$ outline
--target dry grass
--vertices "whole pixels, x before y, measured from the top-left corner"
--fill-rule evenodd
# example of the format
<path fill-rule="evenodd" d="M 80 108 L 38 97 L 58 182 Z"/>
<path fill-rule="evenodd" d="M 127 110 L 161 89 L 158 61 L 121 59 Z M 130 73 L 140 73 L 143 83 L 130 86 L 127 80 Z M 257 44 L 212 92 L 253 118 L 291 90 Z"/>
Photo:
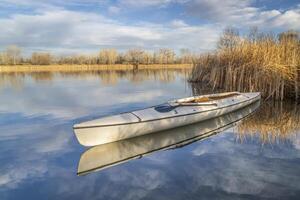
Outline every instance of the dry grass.
<path fill-rule="evenodd" d="M 115 64 L 113 65 L 22 65 L 4 66 L 0 66 L 0 73 L 15 72 L 64 72 L 89 71 L 98 70 L 96 71 L 103 70 L 131 70 L 133 69 L 133 65 L 120 64 Z M 166 65 L 158 64 L 140 64 L 138 68 L 141 69 L 166 69 L 164 68 L 173 69 L 192 68 L 192 64 L 164 64 Z"/>
<path fill-rule="evenodd" d="M 283 35 L 276 37 L 272 35 L 260 35 L 253 39 L 245 38 L 239 38 L 235 44 L 229 47 L 219 49 L 214 53 L 202 55 L 194 67 L 189 80 L 192 82 L 205 83 L 214 89 L 223 89 L 227 91 L 234 91 L 247 92 L 258 91 L 262 93 L 263 98 L 267 99 L 271 98 L 276 100 L 293 99 L 299 100 L 300 86 L 300 43 L 299 36 L 288 37 Z"/>

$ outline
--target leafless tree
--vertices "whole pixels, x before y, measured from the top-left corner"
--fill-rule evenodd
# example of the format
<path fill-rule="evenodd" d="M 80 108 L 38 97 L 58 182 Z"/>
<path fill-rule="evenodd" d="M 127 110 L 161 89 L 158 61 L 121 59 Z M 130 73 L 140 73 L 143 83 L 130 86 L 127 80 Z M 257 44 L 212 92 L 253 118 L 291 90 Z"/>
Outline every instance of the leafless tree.
<path fill-rule="evenodd" d="M 8 63 L 6 64 L 11 64 L 15 65 L 19 63 L 21 53 L 21 49 L 17 46 L 15 45 L 11 45 L 6 48 L 6 54 L 8 59 Z"/>
<path fill-rule="evenodd" d="M 240 41 L 239 32 L 238 30 L 230 27 L 226 27 L 224 31 L 222 36 L 220 38 L 218 42 L 218 48 L 221 49 L 231 49 L 237 45 Z"/>
<path fill-rule="evenodd" d="M 115 64 L 117 59 L 118 55 L 117 51 L 114 49 L 104 49 L 100 51 L 99 56 L 99 63 L 104 64 Z"/>
<path fill-rule="evenodd" d="M 34 52 L 33 54 L 32 52 L 31 60 L 31 64 L 36 65 L 47 65 L 51 64 L 51 55 L 48 53 L 42 53 Z"/>
<path fill-rule="evenodd" d="M 173 49 L 163 48 L 159 50 L 159 56 L 160 64 L 169 64 L 174 62 L 175 54 L 173 50 L 171 50 Z"/>

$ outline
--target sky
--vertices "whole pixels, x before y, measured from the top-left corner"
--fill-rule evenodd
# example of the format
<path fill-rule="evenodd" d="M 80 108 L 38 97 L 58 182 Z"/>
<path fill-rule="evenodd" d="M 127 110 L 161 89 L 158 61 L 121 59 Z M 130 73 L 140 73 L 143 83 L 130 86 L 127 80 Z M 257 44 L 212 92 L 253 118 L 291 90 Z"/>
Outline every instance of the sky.
<path fill-rule="evenodd" d="M 16 45 L 21 47 L 23 53 L 28 54 L 34 51 L 49 52 L 55 54 L 75 54 L 96 52 L 105 48 L 114 48 L 120 51 L 124 51 L 133 48 L 140 48 L 151 51 L 161 48 L 172 48 L 178 53 L 180 49 L 187 48 L 194 52 L 206 52 L 215 49 L 217 40 L 225 27 L 234 27 L 239 29 L 242 34 L 252 27 L 257 27 L 260 31 L 277 33 L 281 31 L 292 29 L 298 31 L 300 30 L 300 0 L 63 0 L 0 0 L 0 50 L 4 50 L 8 45 Z"/>

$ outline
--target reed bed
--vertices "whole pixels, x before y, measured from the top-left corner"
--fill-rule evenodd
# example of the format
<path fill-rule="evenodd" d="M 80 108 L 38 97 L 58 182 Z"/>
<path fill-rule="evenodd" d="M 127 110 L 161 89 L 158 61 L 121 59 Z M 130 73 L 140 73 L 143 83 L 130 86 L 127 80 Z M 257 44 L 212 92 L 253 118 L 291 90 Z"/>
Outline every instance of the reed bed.
<path fill-rule="evenodd" d="M 300 133 L 300 106 L 294 103 L 290 102 L 277 102 L 275 103 L 267 102 L 262 104 L 258 111 L 252 116 L 246 119 L 239 124 L 237 128 L 237 137 L 240 142 L 246 139 L 246 137 L 252 137 L 259 136 L 260 140 L 264 143 L 274 143 L 287 140 L 291 140 L 295 136 Z"/>
<path fill-rule="evenodd" d="M 251 37 L 241 37 L 237 35 L 226 35 L 221 37 L 220 41 L 227 39 L 227 43 L 212 53 L 201 55 L 194 66 L 188 81 L 193 83 L 206 84 L 213 89 L 223 89 L 227 91 L 251 92 L 258 91 L 262 93 L 262 97 L 266 99 L 282 100 L 287 99 L 293 99 L 299 102 L 300 86 L 300 43 L 299 34 L 294 32 L 287 32 L 275 36 L 271 34 L 257 34 Z"/>

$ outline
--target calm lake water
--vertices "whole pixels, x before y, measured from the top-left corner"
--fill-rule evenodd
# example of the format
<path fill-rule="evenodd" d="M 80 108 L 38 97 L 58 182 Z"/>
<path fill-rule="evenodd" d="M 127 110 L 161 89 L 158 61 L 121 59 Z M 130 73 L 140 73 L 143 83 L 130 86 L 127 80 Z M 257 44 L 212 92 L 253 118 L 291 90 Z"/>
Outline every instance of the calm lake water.
<path fill-rule="evenodd" d="M 102 116 L 141 108 L 161 103 L 171 99 L 193 95 L 193 91 L 198 91 L 187 84 L 188 71 L 176 70 L 142 70 L 137 72 L 127 71 L 107 71 L 83 73 L 12 73 L 0 74 L 0 199 L 130 199 L 300 199 L 300 107 L 290 103 L 279 104 L 264 103 L 253 115 L 230 127 L 199 141 L 177 148 L 163 150 L 111 167 L 82 176 L 77 175 L 80 157 L 87 149 L 77 142 L 72 129 L 74 123 Z M 130 144 L 144 146 L 137 141 L 151 141 L 151 136 L 147 138 L 127 143 L 123 151 L 130 154 Z M 112 155 L 116 147 L 112 148 L 98 159 L 110 158 L 110 151 Z M 173 131 L 179 135 L 183 129 L 178 129 Z M 95 155 L 92 160 L 98 160 Z"/>

